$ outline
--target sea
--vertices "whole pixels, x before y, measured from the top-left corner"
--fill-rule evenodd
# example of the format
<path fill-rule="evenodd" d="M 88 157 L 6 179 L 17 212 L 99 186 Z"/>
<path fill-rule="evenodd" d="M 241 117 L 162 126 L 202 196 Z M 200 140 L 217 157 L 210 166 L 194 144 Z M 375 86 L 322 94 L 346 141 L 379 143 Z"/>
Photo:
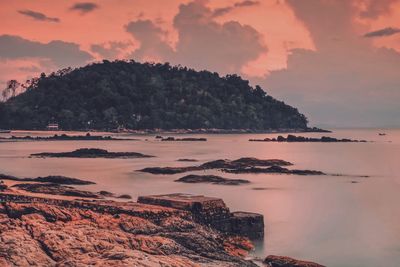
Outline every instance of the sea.
<path fill-rule="evenodd" d="M 278 137 L 278 133 L 264 134 L 196 134 L 189 137 L 207 137 L 207 142 L 162 142 L 153 135 L 144 135 L 100 133 L 96 134 L 137 140 L 105 141 L 36 141 L 0 142 L 0 173 L 22 177 L 61 175 L 93 181 L 95 185 L 79 186 L 83 189 L 95 191 L 105 190 L 118 194 L 129 194 L 135 199 L 142 195 L 177 193 L 197 194 L 222 198 L 231 211 L 249 211 L 263 214 L 265 222 L 265 239 L 256 242 L 256 248 L 252 255 L 260 258 L 270 255 L 283 255 L 316 262 L 328 266 L 358 267 L 375 266 L 400 267 L 400 129 L 332 129 L 333 133 L 295 133 L 302 136 L 315 137 L 327 136 L 370 141 L 355 143 L 289 143 L 251 142 L 247 140 Z M 203 184 L 186 184 L 173 181 L 187 174 L 157 175 L 136 171 L 145 167 L 166 166 L 191 166 L 218 159 L 237 159 L 242 157 L 255 157 L 261 159 L 283 159 L 293 163 L 292 168 L 324 171 L 328 176 L 307 176 L 276 174 L 227 174 L 217 170 L 193 172 L 200 174 L 214 174 L 229 178 L 248 179 L 251 183 L 238 186 Z M 116 152 L 136 152 L 156 156 L 152 158 L 124 159 L 40 158 L 30 157 L 31 153 L 72 151 L 79 148 L 100 148 Z M 17 136 L 50 136 L 56 132 L 42 132 L 15 131 L 1 134 L 0 137 Z M 194 159 L 199 162 L 181 162 L 177 159 Z M 80 132 L 67 132 L 71 135 L 87 134 Z M 166 134 L 162 136 L 178 136 L 173 134 Z"/>

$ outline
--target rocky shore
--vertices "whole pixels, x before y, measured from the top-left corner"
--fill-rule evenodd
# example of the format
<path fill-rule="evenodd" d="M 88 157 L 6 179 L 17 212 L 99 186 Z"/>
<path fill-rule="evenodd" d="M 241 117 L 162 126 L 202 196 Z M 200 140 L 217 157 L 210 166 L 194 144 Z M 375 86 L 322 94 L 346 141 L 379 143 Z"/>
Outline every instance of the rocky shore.
<path fill-rule="evenodd" d="M 302 137 L 304 136 L 287 135 L 287 137 L 285 137 L 280 135 L 276 138 L 255 139 L 249 139 L 249 141 L 254 142 L 322 142 L 326 143 L 339 142 L 346 142 L 344 143 L 353 142 L 368 142 L 365 140 L 361 140 L 343 139 L 339 139 L 331 137 L 323 136 L 320 138 Z"/>
<path fill-rule="evenodd" d="M 83 149 L 78 149 L 74 151 L 68 152 L 53 153 L 47 152 L 31 154 L 32 157 L 43 157 L 64 158 L 148 158 L 153 156 L 140 153 L 136 152 L 110 152 L 106 150 L 102 149 L 94 148 L 81 148 Z"/>
<path fill-rule="evenodd" d="M 87 135 L 72 135 L 62 134 L 60 135 L 56 134 L 52 136 L 18 136 L 4 137 L 0 137 L 0 140 L 15 141 L 20 141 L 18 140 L 25 141 L 109 141 L 116 140 L 120 141 L 127 140 L 137 140 L 137 139 L 115 138 L 116 137 L 106 136 L 92 135 L 89 133 L 85 134 Z"/>

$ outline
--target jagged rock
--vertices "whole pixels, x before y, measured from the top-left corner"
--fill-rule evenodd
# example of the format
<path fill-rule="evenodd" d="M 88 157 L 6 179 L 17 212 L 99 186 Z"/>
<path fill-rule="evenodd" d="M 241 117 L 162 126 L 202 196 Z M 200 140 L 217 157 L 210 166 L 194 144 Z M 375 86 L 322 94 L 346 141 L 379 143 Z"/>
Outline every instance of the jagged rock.
<path fill-rule="evenodd" d="M 198 166 L 176 167 L 150 167 L 139 170 L 139 171 L 144 172 L 155 174 L 174 174 L 187 172 L 192 171 L 196 171 L 210 169 L 235 169 L 248 167 L 261 166 L 289 166 L 293 164 L 284 160 L 276 159 L 268 159 L 266 160 L 249 157 L 246 158 L 241 158 L 236 160 L 232 160 L 221 159 L 207 162 Z"/>
<path fill-rule="evenodd" d="M 195 221 L 200 223 L 209 225 L 218 230 L 226 233 L 248 237 L 254 239 L 261 239 L 264 235 L 264 222 L 263 215 L 254 213 L 242 212 L 235 212 L 231 213 L 225 204 L 222 199 L 207 197 L 200 195 L 175 194 L 165 195 L 143 196 L 138 198 L 138 202 L 148 204 L 174 208 L 177 209 L 188 211 L 192 214 Z"/>
<path fill-rule="evenodd" d="M 246 168 L 226 169 L 221 170 L 228 173 L 242 174 L 240 173 L 264 173 L 285 174 L 306 175 L 326 175 L 326 174 L 320 171 L 312 170 L 307 170 L 289 169 L 278 166 L 272 166 L 267 168 L 262 168 L 254 167 Z"/>
<path fill-rule="evenodd" d="M 326 267 L 324 266 L 313 262 L 298 260 L 289 257 L 281 256 L 269 255 L 271 256 L 266 257 L 264 261 L 264 262 L 267 266 L 274 267 Z"/>
<path fill-rule="evenodd" d="M 257 265 L 242 258 L 252 247 L 248 239 L 224 235 L 205 225 L 200 224 L 192 220 L 188 212 L 165 207 L 135 203 L 125 203 L 100 201 L 92 202 L 58 200 L 0 193 L 0 252 L 0 266 L 167 266 L 171 267 L 202 266 L 226 267 L 231 266 L 257 267 Z"/>
<path fill-rule="evenodd" d="M 249 141 L 256 142 L 368 142 L 365 140 L 359 140 L 343 139 L 339 139 L 331 137 L 323 136 L 320 138 L 303 137 L 301 136 L 289 135 L 288 134 L 286 138 L 280 135 L 276 138 L 255 139 L 249 139 Z"/>
<path fill-rule="evenodd" d="M 1 174 L 0 175 L 0 179 L 7 180 L 19 181 L 28 182 L 45 182 L 57 184 L 72 185 L 84 185 L 95 184 L 94 182 L 82 180 L 80 179 L 62 176 L 51 176 L 32 178 L 21 178 L 9 175 Z"/>
<path fill-rule="evenodd" d="M 17 184 L 12 187 L 14 187 L 28 192 L 44 194 L 70 196 L 88 198 L 100 198 L 101 196 L 100 194 L 94 193 L 89 191 L 79 190 L 73 187 L 60 185 L 58 184 L 50 184 L 52 183 L 47 184 L 31 183 L 27 183 L 25 184 Z"/>
<path fill-rule="evenodd" d="M 3 191 L 7 189 L 9 187 L 5 184 L 4 183 L 4 182 L 0 180 L 0 191 Z"/>
<path fill-rule="evenodd" d="M 36 157 L 51 157 L 60 158 L 64 157 L 77 158 L 145 158 L 152 157 L 154 156 L 145 155 L 140 153 L 134 152 L 110 152 L 106 150 L 102 149 L 92 148 L 82 148 L 71 152 L 67 152 L 53 153 L 48 152 L 31 154 L 31 156 Z"/>
<path fill-rule="evenodd" d="M 214 175 L 188 175 L 183 177 L 176 180 L 174 181 L 176 182 L 191 183 L 208 183 L 224 185 L 239 185 L 243 184 L 250 183 L 248 180 L 240 179 L 229 179 Z"/>

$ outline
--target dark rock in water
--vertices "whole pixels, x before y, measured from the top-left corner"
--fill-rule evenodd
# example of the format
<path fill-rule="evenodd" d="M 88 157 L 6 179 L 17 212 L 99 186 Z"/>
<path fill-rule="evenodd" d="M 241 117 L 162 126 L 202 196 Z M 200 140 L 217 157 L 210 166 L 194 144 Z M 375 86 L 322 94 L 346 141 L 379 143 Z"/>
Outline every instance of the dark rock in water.
<path fill-rule="evenodd" d="M 123 199 L 131 199 L 133 198 L 129 195 L 127 194 L 123 194 L 119 196 L 118 197 L 118 198 Z"/>
<path fill-rule="evenodd" d="M 249 139 L 249 141 L 258 142 L 368 142 L 365 140 L 359 140 L 343 139 L 339 139 L 331 137 L 323 136 L 321 138 L 301 137 L 303 136 L 288 135 L 286 138 L 282 136 L 278 136 L 277 138 L 254 139 Z"/>
<path fill-rule="evenodd" d="M 8 189 L 8 187 L 5 183 L 4 185 L 4 182 L 0 180 L 0 191 L 3 191 Z"/>
<path fill-rule="evenodd" d="M 162 139 L 163 137 L 159 135 L 158 135 L 154 138 L 158 139 Z"/>
<path fill-rule="evenodd" d="M 200 223 L 209 225 L 213 228 L 226 233 L 244 236 L 251 238 L 258 239 L 264 237 L 264 223 L 263 216 L 260 214 L 241 212 L 231 212 L 225 204 L 222 199 L 210 197 L 206 197 L 201 195 L 177 194 L 170 194 L 167 195 L 140 196 L 137 201 L 141 203 L 167 207 L 188 211 L 191 213 L 195 221 Z"/>
<path fill-rule="evenodd" d="M 251 183 L 247 180 L 239 179 L 229 179 L 214 175 L 188 175 L 174 181 L 176 182 L 191 183 L 209 183 L 223 185 L 238 185 L 242 184 Z"/>
<path fill-rule="evenodd" d="M 289 257 L 281 256 L 270 255 L 265 258 L 264 262 L 267 266 L 274 267 L 326 267 L 324 266 L 313 262 L 298 260 Z"/>
<path fill-rule="evenodd" d="M 195 171 L 200 169 L 197 167 L 148 167 L 137 171 L 144 172 L 155 174 L 173 174 L 182 173 L 190 171 Z"/>
<path fill-rule="evenodd" d="M 81 179 L 73 178 L 62 176 L 47 176 L 45 177 L 39 177 L 32 179 L 32 181 L 39 182 L 45 182 L 57 184 L 72 185 L 84 185 L 95 184 L 94 182 L 82 180 Z"/>
<path fill-rule="evenodd" d="M 0 179 L 7 180 L 19 181 L 24 182 L 43 182 L 56 184 L 75 185 L 84 185 L 95 184 L 94 182 L 82 180 L 80 179 L 62 176 L 51 176 L 32 178 L 21 178 L 13 176 L 8 175 L 0 174 Z"/>
<path fill-rule="evenodd" d="M 52 183 L 47 184 L 29 183 L 25 183 L 27 184 L 17 184 L 13 186 L 13 187 L 26 191 L 33 193 L 45 194 L 52 195 L 57 195 L 70 196 L 88 198 L 100 198 L 100 195 L 89 191 L 79 190 L 69 186 L 65 186 L 56 184 L 50 184 Z"/>
<path fill-rule="evenodd" d="M 172 137 L 168 137 L 166 138 L 162 138 L 161 141 L 195 141 L 193 142 L 198 141 L 207 141 L 207 139 L 205 138 L 191 138 L 193 137 L 187 138 L 178 138 Z"/>
<path fill-rule="evenodd" d="M 103 191 L 99 191 L 98 194 L 105 197 L 114 197 L 114 194 L 110 192 L 102 190 Z"/>
<path fill-rule="evenodd" d="M 195 159 L 190 159 L 182 158 L 184 159 L 179 159 L 176 161 L 185 162 L 195 162 L 199 161 Z"/>
<path fill-rule="evenodd" d="M 236 160 L 230 161 L 232 160 L 221 159 L 207 162 L 198 166 L 178 167 L 153 167 L 145 168 L 138 171 L 145 172 L 156 174 L 174 174 L 187 172 L 192 171 L 197 171 L 211 169 L 234 169 L 247 167 L 260 166 L 289 166 L 293 164 L 284 160 L 274 159 L 268 159 L 266 160 L 248 157 L 246 158 L 241 158 Z"/>
<path fill-rule="evenodd" d="M 307 175 L 326 175 L 326 174 L 320 171 L 310 170 L 299 170 L 295 169 L 293 170 L 289 169 L 279 166 L 272 166 L 267 168 L 251 167 L 247 168 L 247 167 L 242 168 L 230 169 L 223 169 L 222 171 L 229 173 L 233 173 L 237 174 L 244 173 L 267 173 L 286 174 Z"/>
<path fill-rule="evenodd" d="M 74 151 L 70 152 L 51 153 L 47 152 L 41 153 L 31 154 L 31 156 L 38 157 L 51 157 L 60 158 L 64 157 L 79 158 L 145 158 L 152 157 L 154 156 L 145 155 L 140 153 L 134 152 L 110 152 L 106 150 L 102 149 L 92 148 L 81 148 L 83 149 L 78 149 Z"/>

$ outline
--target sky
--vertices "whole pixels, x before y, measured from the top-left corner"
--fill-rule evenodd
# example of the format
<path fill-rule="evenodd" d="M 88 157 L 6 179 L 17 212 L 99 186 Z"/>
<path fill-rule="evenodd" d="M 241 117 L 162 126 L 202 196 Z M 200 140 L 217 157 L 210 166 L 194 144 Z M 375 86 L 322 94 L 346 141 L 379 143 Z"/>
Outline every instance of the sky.
<path fill-rule="evenodd" d="M 65 67 L 78 67 L 105 59 L 132 59 L 142 62 L 167 62 L 200 70 L 205 69 L 218 72 L 222 75 L 237 73 L 254 85 L 260 85 L 267 93 L 296 107 L 309 118 L 310 124 L 325 127 L 400 127 L 400 0 L 143 0 L 100 0 L 96 1 L 40 0 L 0 0 L 0 87 L 5 87 L 7 81 L 13 79 L 22 82 L 29 78 L 39 76 L 41 72 L 49 73 Z"/>

